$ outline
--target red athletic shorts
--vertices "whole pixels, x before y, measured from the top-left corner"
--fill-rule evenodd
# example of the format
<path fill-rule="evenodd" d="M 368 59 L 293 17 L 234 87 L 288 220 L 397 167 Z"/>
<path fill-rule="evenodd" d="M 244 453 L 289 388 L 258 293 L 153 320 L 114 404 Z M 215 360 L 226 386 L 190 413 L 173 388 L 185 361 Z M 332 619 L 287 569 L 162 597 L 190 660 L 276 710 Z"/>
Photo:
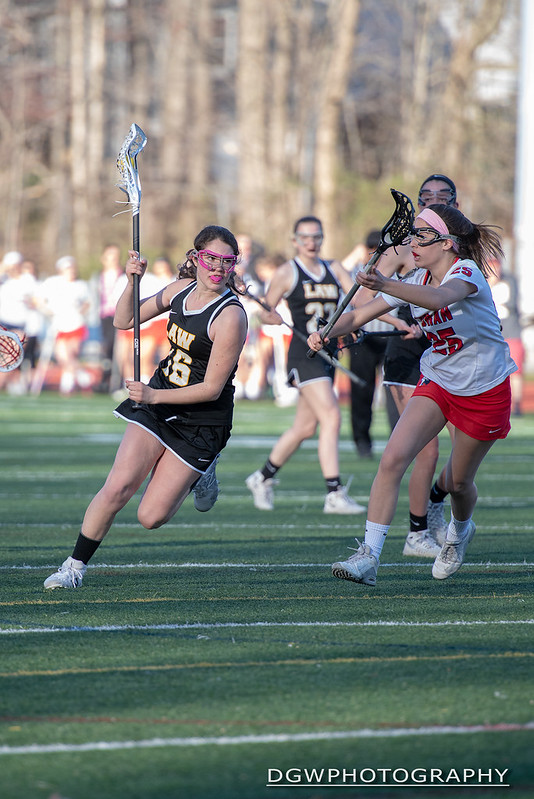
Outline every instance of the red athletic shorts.
<path fill-rule="evenodd" d="M 87 327 L 83 326 L 74 330 L 68 331 L 61 331 L 57 333 L 57 340 L 78 340 L 81 342 L 87 340 L 89 332 Z"/>
<path fill-rule="evenodd" d="M 510 430 L 511 398 L 510 380 L 508 376 L 504 382 L 490 390 L 476 396 L 463 396 L 453 395 L 433 382 L 421 376 L 412 396 L 422 396 L 427 397 L 435 401 L 448 421 L 471 438 L 483 441 L 495 440 L 505 438 Z"/>

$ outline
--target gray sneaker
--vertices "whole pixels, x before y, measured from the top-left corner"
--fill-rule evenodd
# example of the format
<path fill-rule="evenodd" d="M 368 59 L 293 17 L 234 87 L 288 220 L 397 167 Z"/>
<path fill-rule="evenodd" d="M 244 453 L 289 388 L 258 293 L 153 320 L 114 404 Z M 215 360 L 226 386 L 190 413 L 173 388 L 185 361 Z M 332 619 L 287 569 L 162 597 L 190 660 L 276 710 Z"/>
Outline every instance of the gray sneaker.
<path fill-rule="evenodd" d="M 271 478 L 264 479 L 261 472 L 258 470 L 247 477 L 245 482 L 247 487 L 252 492 L 255 507 L 260 510 L 269 511 L 274 509 L 274 498 L 273 485 L 275 481 Z"/>
<path fill-rule="evenodd" d="M 412 531 L 408 533 L 403 550 L 403 556 L 409 556 L 435 558 L 440 554 L 441 547 L 431 535 L 428 530 L 417 532 Z"/>
<path fill-rule="evenodd" d="M 433 564 L 432 572 L 432 576 L 437 579 L 445 579 L 451 576 L 459 570 L 464 560 L 465 554 L 467 547 L 472 540 L 476 530 L 475 523 L 471 521 L 465 536 L 460 542 L 453 543 L 446 541 L 443 546 L 440 553 Z"/>
<path fill-rule="evenodd" d="M 219 456 L 217 455 L 204 474 L 202 474 L 195 485 L 192 490 L 194 495 L 194 507 L 201 512 L 207 512 L 212 508 L 217 500 L 219 493 L 219 483 L 216 477 L 216 467 Z"/>
<path fill-rule="evenodd" d="M 81 561 L 68 557 L 55 573 L 49 576 L 44 582 L 44 589 L 67 588 L 76 588 L 81 586 L 83 578 L 87 568 L 86 564 Z"/>
<path fill-rule="evenodd" d="M 441 547 L 445 542 L 448 528 L 448 523 L 445 518 L 445 509 L 444 502 L 434 503 L 429 500 L 427 511 L 427 519 L 428 529 L 431 535 Z"/>
<path fill-rule="evenodd" d="M 378 566 L 378 562 L 375 556 L 371 552 L 370 548 L 366 543 L 361 543 L 356 539 L 359 546 L 354 555 L 351 555 L 347 560 L 334 563 L 331 568 L 333 576 L 343 579 L 374 586 L 376 583 L 376 577 Z"/>

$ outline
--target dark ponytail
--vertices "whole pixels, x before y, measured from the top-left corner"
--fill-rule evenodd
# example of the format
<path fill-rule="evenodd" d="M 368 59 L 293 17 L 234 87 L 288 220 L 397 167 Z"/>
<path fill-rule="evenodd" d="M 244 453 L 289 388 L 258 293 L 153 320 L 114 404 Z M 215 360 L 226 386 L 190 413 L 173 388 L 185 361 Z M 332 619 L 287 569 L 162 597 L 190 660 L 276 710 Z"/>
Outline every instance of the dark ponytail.
<path fill-rule="evenodd" d="M 457 238 L 458 253 L 461 258 L 467 258 L 474 261 L 486 277 L 494 272 L 491 263 L 496 260 L 500 261 L 504 256 L 500 237 L 496 230 L 496 226 L 473 222 L 463 215 L 459 209 L 450 206 L 440 205 L 427 206 L 442 218 L 449 232 Z"/>

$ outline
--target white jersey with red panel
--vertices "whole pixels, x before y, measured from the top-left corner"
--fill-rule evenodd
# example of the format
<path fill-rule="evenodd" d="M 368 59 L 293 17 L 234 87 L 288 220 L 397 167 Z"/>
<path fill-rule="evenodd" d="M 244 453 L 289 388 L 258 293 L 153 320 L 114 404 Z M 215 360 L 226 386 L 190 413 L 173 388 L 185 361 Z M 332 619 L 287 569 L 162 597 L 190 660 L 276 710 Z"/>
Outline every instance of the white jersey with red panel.
<path fill-rule="evenodd" d="M 420 365 L 422 375 L 453 394 L 465 396 L 473 396 L 487 391 L 498 385 L 518 368 L 510 356 L 509 348 L 503 338 L 499 319 L 486 278 L 473 260 L 465 259 L 455 261 L 441 283 L 459 278 L 475 286 L 476 291 L 459 301 L 436 311 L 411 305 L 412 314 L 431 343 L 431 347 L 422 354 Z M 424 285 L 431 279 L 427 270 L 419 269 L 406 277 L 404 282 Z M 392 307 L 403 305 L 405 301 L 383 294 L 384 299 Z"/>

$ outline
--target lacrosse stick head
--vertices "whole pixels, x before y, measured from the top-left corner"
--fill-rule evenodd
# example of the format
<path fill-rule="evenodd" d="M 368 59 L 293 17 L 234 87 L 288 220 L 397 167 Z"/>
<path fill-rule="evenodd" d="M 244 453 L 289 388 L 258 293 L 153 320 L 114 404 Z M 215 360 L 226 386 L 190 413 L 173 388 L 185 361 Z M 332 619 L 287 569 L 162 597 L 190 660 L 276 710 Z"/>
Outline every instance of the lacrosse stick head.
<path fill-rule="evenodd" d="M 395 247 L 401 245 L 411 233 L 413 228 L 415 213 L 414 207 L 410 198 L 398 190 L 390 189 L 392 195 L 395 202 L 395 209 L 391 217 L 381 231 L 381 240 L 376 251 L 381 252 L 390 247 Z"/>
<path fill-rule="evenodd" d="M 141 187 L 137 164 L 137 158 L 139 154 L 144 148 L 147 142 L 147 138 L 145 134 L 137 124 L 133 123 L 127 136 L 124 141 L 119 153 L 117 160 L 117 165 L 120 175 L 120 179 L 117 185 L 128 197 L 128 201 L 131 205 L 133 214 L 138 213 L 141 197 Z"/>
<path fill-rule="evenodd" d="M 9 372 L 14 370 L 20 366 L 24 357 L 23 343 L 17 334 L 0 326 L 0 372 Z"/>

